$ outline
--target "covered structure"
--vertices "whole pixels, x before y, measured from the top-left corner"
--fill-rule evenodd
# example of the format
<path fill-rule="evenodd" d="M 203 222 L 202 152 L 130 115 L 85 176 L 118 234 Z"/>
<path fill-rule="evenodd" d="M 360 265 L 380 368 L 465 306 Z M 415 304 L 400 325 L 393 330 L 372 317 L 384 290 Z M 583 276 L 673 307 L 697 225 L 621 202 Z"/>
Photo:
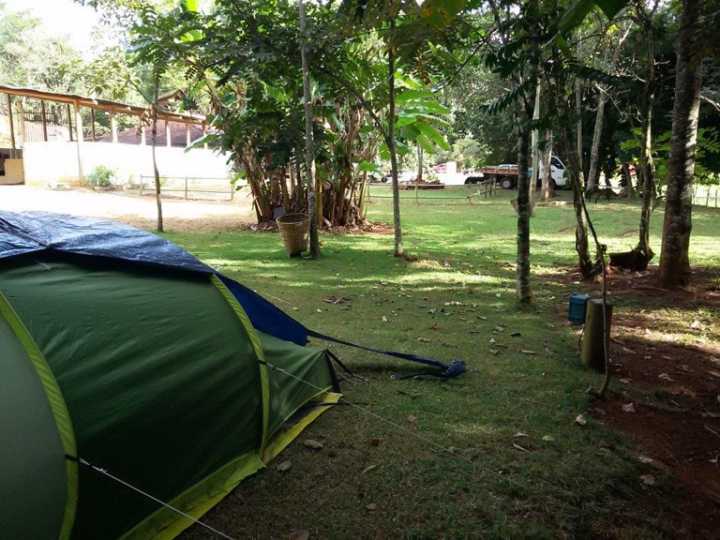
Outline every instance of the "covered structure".
<path fill-rule="evenodd" d="M 142 148 L 150 144 L 152 109 L 104 99 L 4 85 L 0 85 L 0 116 L 6 117 L 0 123 L 0 183 L 74 184 L 82 183 L 93 168 L 101 164 L 118 170 L 122 181 L 131 181 L 130 177 L 151 174 L 150 153 Z M 196 150 L 191 159 L 185 155 L 185 149 L 207 132 L 207 120 L 204 115 L 177 113 L 162 107 L 170 101 L 164 100 L 158 111 L 158 158 L 163 166 L 162 174 L 170 176 L 228 177 L 227 157 L 207 150 L 207 145 Z M 128 163 L 139 163 L 135 171 L 129 167 Z M 100 120 L 109 127 L 100 130 Z"/>

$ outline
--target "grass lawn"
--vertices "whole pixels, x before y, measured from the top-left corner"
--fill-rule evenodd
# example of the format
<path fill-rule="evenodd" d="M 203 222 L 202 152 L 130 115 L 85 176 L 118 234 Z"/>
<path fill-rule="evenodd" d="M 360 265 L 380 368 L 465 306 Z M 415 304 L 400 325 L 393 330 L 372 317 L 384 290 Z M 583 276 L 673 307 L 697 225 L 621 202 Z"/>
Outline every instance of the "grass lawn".
<path fill-rule="evenodd" d="M 392 234 L 322 235 L 323 258 L 317 262 L 286 258 L 276 233 L 235 232 L 166 234 L 194 254 L 262 294 L 309 327 L 331 335 L 375 346 L 467 362 L 469 373 L 452 381 L 392 380 L 392 374 L 414 372 L 417 366 L 338 346 L 331 348 L 368 383 L 344 384 L 346 399 L 363 407 L 339 406 L 327 412 L 300 437 L 321 440 L 325 447 L 317 452 L 295 442 L 269 469 L 249 479 L 206 516 L 210 524 L 236 537 L 287 538 L 292 531 L 307 530 L 312 538 L 609 537 L 640 538 L 678 535 L 685 524 L 674 508 L 684 494 L 674 481 L 639 461 L 630 442 L 592 417 L 587 388 L 601 379 L 578 364 L 577 333 L 562 320 L 570 292 L 597 287 L 567 280 L 575 259 L 572 207 L 539 207 L 531 225 L 534 307 L 520 311 L 514 299 L 515 219 L 507 191 L 472 205 L 454 198 L 458 190 L 422 193 L 422 197 L 443 197 L 416 204 L 414 193 L 405 193 L 402 208 L 406 249 L 419 260 L 409 263 L 392 257 Z M 635 246 L 640 209 L 625 201 L 590 205 L 598 232 L 612 251 Z M 717 270 L 720 266 L 720 210 L 698 208 L 693 215 L 692 263 Z M 369 217 L 375 221 L 391 222 L 390 199 L 379 199 L 370 204 Z M 658 254 L 662 211 L 653 215 L 653 247 Z M 616 300 L 618 314 L 636 309 L 638 300 Z M 195 526 L 183 538 L 207 538 L 207 532 Z M 651 471 L 658 483 L 648 487 L 639 478 Z M 289 471 L 279 472 L 274 466 L 287 459 L 293 463 Z M 705 319 L 720 323 L 718 312 L 708 312 Z M 583 428 L 574 421 L 582 413 L 589 422 Z M 434 445 L 454 448 L 454 454 L 438 451 Z M 381 421 L 365 411 L 380 415 L 399 427 Z M 324 302 L 330 297 L 346 299 L 339 304 Z M 388 195 L 388 188 L 373 188 L 373 193 Z"/>

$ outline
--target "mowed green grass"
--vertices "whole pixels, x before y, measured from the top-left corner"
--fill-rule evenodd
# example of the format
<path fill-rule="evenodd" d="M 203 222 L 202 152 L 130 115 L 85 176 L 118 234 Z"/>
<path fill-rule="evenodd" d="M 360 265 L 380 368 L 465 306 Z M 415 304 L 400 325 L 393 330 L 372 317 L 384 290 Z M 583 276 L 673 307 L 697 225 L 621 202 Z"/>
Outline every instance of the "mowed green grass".
<path fill-rule="evenodd" d="M 266 470 L 247 480 L 207 516 L 207 522 L 235 537 L 287 538 L 293 531 L 308 531 L 311 538 L 617 537 L 648 538 L 674 535 L 673 500 L 683 495 L 665 478 L 652 488 L 644 486 L 639 477 L 651 471 L 639 463 L 630 444 L 590 417 L 587 387 L 600 385 L 600 378 L 579 365 L 576 333 L 563 321 L 569 293 L 589 288 L 584 283 L 568 288 L 566 276 L 575 262 L 573 207 L 538 207 L 532 222 L 532 283 L 535 301 L 531 309 L 519 309 L 515 300 L 515 216 L 507 191 L 470 205 L 457 197 L 464 188 L 419 194 L 425 198 L 417 205 L 414 193 L 403 193 L 402 211 L 406 251 L 419 259 L 413 263 L 392 257 L 392 234 L 322 235 L 323 257 L 317 261 L 286 258 L 277 233 L 229 232 L 166 235 L 210 264 L 254 289 L 312 329 L 373 346 L 467 361 L 468 373 L 452 381 L 393 379 L 391 375 L 412 373 L 418 366 L 339 346 L 332 347 L 350 367 L 369 381 L 343 385 L 347 403 L 328 411 Z M 639 209 L 634 203 L 616 202 L 590 205 L 598 232 L 611 251 L 635 246 Z M 691 260 L 696 265 L 720 267 L 720 210 L 695 210 Z M 369 219 L 391 222 L 390 198 L 371 202 Z M 653 246 L 658 254 L 662 210 L 653 215 Z M 324 442 L 322 451 L 309 450 L 301 443 L 307 437 Z M 194 526 L 184 538 L 209 538 L 207 531 Z M 286 473 L 274 469 L 284 459 L 293 464 Z M 574 421 L 580 413 L 589 421 L 583 428 Z M 330 304 L 324 299 L 344 297 L 344 303 Z M 387 188 L 373 188 L 373 194 L 389 195 Z"/>

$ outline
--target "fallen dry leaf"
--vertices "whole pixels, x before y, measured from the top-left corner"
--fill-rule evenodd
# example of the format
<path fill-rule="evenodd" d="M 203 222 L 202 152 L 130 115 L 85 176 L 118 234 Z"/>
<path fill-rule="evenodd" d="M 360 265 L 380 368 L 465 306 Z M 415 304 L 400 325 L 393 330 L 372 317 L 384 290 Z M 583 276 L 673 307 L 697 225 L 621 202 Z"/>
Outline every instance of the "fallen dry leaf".
<path fill-rule="evenodd" d="M 371 504 L 366 505 L 366 509 L 370 511 L 375 511 L 377 508 L 377 504 L 373 503 L 369 503 Z"/>
<path fill-rule="evenodd" d="M 584 415 L 580 414 L 576 416 L 575 421 L 576 424 L 583 426 L 587 425 L 587 421 Z"/>
<path fill-rule="evenodd" d="M 530 453 L 530 450 L 527 449 L 516 443 L 512 443 L 514 444 L 512 446 L 516 449 L 525 452 Z"/>
<path fill-rule="evenodd" d="M 288 460 L 286 460 L 277 465 L 276 469 L 281 472 L 285 472 L 289 470 L 292 466 L 292 462 Z"/>
<path fill-rule="evenodd" d="M 644 484 L 648 486 L 652 486 L 656 484 L 656 481 L 654 476 L 649 474 L 645 475 L 641 475 L 640 478 L 643 483 Z"/>
<path fill-rule="evenodd" d="M 669 382 L 674 382 L 674 380 L 669 374 L 665 373 L 662 373 L 658 375 L 658 378 Z"/>
<path fill-rule="evenodd" d="M 535 351 L 531 350 L 522 349 L 520 352 L 527 355 L 536 355 L 537 353 Z"/>
<path fill-rule="evenodd" d="M 303 442 L 304 446 L 311 449 L 316 450 L 322 449 L 324 446 L 322 442 L 315 440 L 311 439 L 307 439 Z"/>
<path fill-rule="evenodd" d="M 377 465 L 371 465 L 367 467 L 362 471 L 362 474 L 365 474 L 377 468 Z"/>
<path fill-rule="evenodd" d="M 555 440 L 553 436 L 549 435 L 544 435 L 542 438 L 543 441 L 548 442 L 552 442 Z"/>
<path fill-rule="evenodd" d="M 625 404 L 622 405 L 622 409 L 624 412 L 631 413 L 635 413 L 636 411 L 634 404 L 633 402 Z"/>
<path fill-rule="evenodd" d="M 518 438 L 528 437 L 530 436 L 526 433 L 522 432 L 516 432 L 513 436 L 513 437 Z"/>

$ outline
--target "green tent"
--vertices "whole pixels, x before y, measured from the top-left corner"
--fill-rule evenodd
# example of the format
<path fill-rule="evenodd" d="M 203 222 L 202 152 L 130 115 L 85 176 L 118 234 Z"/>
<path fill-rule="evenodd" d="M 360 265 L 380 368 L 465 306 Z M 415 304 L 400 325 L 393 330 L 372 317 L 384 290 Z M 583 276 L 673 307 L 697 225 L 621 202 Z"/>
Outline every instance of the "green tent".
<path fill-rule="evenodd" d="M 230 492 L 241 480 L 266 465 L 313 419 L 338 399 L 336 379 L 326 351 L 310 348 L 259 330 L 220 274 L 190 271 L 179 264 L 147 264 L 147 252 L 137 260 L 48 245 L 27 250 L 27 236 L 16 234 L 10 243 L 0 233 L 0 501 L 0 534 L 3 538 L 48 539 L 173 538 L 193 522 L 85 465 L 86 461 L 197 518 Z"/>

